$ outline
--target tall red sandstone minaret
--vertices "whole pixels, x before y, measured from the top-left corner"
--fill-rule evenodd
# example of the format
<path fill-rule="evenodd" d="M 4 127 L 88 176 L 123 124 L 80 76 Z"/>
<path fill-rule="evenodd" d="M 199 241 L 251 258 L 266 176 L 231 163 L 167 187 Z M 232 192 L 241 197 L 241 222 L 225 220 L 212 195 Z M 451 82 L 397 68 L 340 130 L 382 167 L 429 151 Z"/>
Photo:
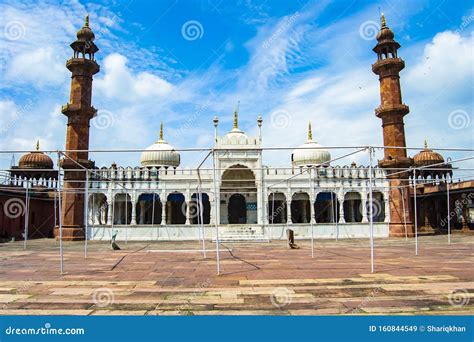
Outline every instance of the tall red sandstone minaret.
<path fill-rule="evenodd" d="M 89 25 L 89 17 L 86 15 L 85 24 L 77 33 L 77 40 L 70 45 L 73 50 L 73 57 L 66 62 L 66 67 L 72 72 L 70 96 L 70 102 L 63 106 L 62 113 L 68 118 L 65 147 L 67 151 L 74 150 L 86 150 L 86 152 L 66 152 L 67 156 L 86 168 L 92 168 L 95 164 L 88 159 L 90 119 L 94 117 L 97 111 L 91 104 L 93 75 L 99 72 L 99 66 L 95 61 L 94 56 L 98 49 L 94 42 L 95 36 Z M 68 158 L 63 158 L 60 165 L 65 169 L 64 180 L 64 190 L 62 194 L 62 216 L 63 240 L 79 240 L 84 239 L 84 203 L 85 173 L 79 170 L 79 166 Z M 58 236 L 58 230 L 55 235 Z"/>
<path fill-rule="evenodd" d="M 405 66 L 404 61 L 398 57 L 397 51 L 400 47 L 399 43 L 394 40 L 394 32 L 387 27 L 384 15 L 382 13 L 381 22 L 381 28 L 377 35 L 378 42 L 373 51 L 377 53 L 377 60 L 372 66 L 373 72 L 379 76 L 380 85 L 381 105 L 375 110 L 376 116 L 382 119 L 384 146 L 406 147 L 403 117 L 409 113 L 409 107 L 402 103 L 402 99 L 399 73 Z M 407 156 L 406 149 L 394 148 L 384 148 L 384 159 L 379 161 L 379 166 L 389 169 L 390 187 L 390 236 L 405 236 L 405 225 L 409 236 L 413 235 L 413 226 L 410 211 L 408 181 L 407 183 L 408 173 L 395 173 L 401 170 L 408 168 L 412 165 L 412 159 Z"/>

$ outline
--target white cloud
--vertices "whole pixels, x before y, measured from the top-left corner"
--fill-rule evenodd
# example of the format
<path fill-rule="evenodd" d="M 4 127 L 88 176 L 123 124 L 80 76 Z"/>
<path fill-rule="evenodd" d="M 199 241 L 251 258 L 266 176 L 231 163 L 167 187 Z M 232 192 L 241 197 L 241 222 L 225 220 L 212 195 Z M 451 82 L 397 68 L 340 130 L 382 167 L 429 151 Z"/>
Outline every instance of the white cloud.
<path fill-rule="evenodd" d="M 26 51 L 15 56 L 10 63 L 6 76 L 7 80 L 17 83 L 30 83 L 36 86 L 54 85 L 63 84 L 68 79 L 67 70 L 64 66 L 64 61 L 61 60 L 51 46 L 44 48 L 40 48 L 30 51 Z"/>
<path fill-rule="evenodd" d="M 425 46 L 423 53 L 419 58 L 416 65 L 410 67 L 406 76 L 407 82 L 411 89 L 419 92 L 435 94 L 434 92 L 438 92 L 454 86 L 463 86 L 472 82 L 474 71 L 473 67 L 474 63 L 473 44 L 473 40 L 472 36 L 463 37 L 459 34 L 451 31 L 445 31 L 435 35 L 431 42 Z"/>
<path fill-rule="evenodd" d="M 132 102 L 147 98 L 161 97 L 167 95 L 173 90 L 173 86 L 165 80 L 155 75 L 148 72 L 141 72 L 136 74 L 127 67 L 127 58 L 119 54 L 115 53 L 109 55 L 104 59 L 103 64 L 104 76 L 96 78 L 95 85 L 97 90 L 106 97 L 124 101 Z"/>

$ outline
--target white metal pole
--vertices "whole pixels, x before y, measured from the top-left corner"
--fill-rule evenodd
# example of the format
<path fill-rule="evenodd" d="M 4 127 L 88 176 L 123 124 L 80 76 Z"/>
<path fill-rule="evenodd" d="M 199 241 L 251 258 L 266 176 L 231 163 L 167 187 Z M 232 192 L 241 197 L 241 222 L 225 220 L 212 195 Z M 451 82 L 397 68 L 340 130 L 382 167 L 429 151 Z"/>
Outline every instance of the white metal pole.
<path fill-rule="evenodd" d="M 371 259 L 371 271 L 373 274 L 374 270 L 374 247 L 373 226 L 373 200 L 372 179 L 372 147 L 369 147 L 368 152 L 369 150 L 369 215 L 370 237 Z M 363 199 L 364 201 L 367 199 Z"/>
<path fill-rule="evenodd" d="M 112 244 L 112 237 L 114 233 L 113 231 L 114 229 L 115 211 L 115 195 L 113 189 L 112 191 L 112 214 L 111 231 L 110 229 L 111 235 L 110 233 L 111 241 L 111 246 Z"/>
<path fill-rule="evenodd" d="M 447 215 L 448 233 L 448 244 L 451 244 L 451 231 L 450 216 L 451 218 L 450 211 L 450 200 L 449 183 L 446 175 L 446 180 L 447 198 Z"/>
<path fill-rule="evenodd" d="M 216 256 L 217 270 L 217 274 L 220 275 L 220 265 L 219 244 L 219 234 L 218 221 L 219 219 L 217 215 L 218 215 L 218 205 L 220 205 L 220 199 L 218 198 L 217 187 L 217 177 L 216 162 L 216 158 L 215 151 L 213 151 L 213 181 L 214 189 L 215 213 L 215 217 L 216 241 Z"/>
<path fill-rule="evenodd" d="M 313 168 L 311 167 L 309 171 L 310 181 L 310 197 L 311 195 L 310 203 L 311 207 L 310 208 L 310 215 L 314 210 L 314 198 L 313 175 Z M 314 215 L 311 215 L 310 219 L 311 239 L 311 257 L 314 258 L 314 240 L 313 225 Z"/>
<path fill-rule="evenodd" d="M 125 198 L 125 243 L 128 244 L 128 197 L 129 195 L 125 192 L 124 196 Z"/>
<path fill-rule="evenodd" d="M 339 225 L 338 227 L 339 220 L 337 216 L 337 214 L 335 218 L 336 222 L 336 241 L 338 241 L 339 235 Z M 338 206 L 336 206 L 336 210 L 338 211 L 338 214 L 340 214 L 340 206 L 342 206 L 344 205 L 344 196 L 342 203 L 339 203 L 339 200 L 337 200 Z M 342 191 L 343 197 L 344 195 L 344 188 L 342 185 Z M 346 231 L 347 233 L 347 230 Z"/>
<path fill-rule="evenodd" d="M 403 214 L 404 222 L 405 238 L 406 242 L 408 240 L 408 236 L 406 220 L 406 212 L 405 203 L 403 199 L 402 204 Z M 402 196 L 402 198 L 405 198 L 404 193 L 404 189 L 402 186 L 400 189 Z"/>
<path fill-rule="evenodd" d="M 336 231 L 337 229 L 337 204 L 335 208 L 334 203 L 334 194 L 332 190 L 331 191 L 331 209 L 333 218 L 333 222 L 331 223 L 335 223 Z"/>
<path fill-rule="evenodd" d="M 198 219 L 200 222 L 201 231 L 202 235 L 202 241 L 203 253 L 203 257 L 206 258 L 205 236 L 205 233 L 203 219 L 204 218 L 203 213 L 203 206 L 202 193 L 201 184 L 199 187 L 198 197 L 199 203 L 199 214 Z"/>
<path fill-rule="evenodd" d="M 413 182 L 414 202 L 414 220 L 415 240 L 415 254 L 418 255 L 418 235 L 417 216 L 417 202 L 416 183 L 416 171 L 414 168 L 413 173 Z"/>
<path fill-rule="evenodd" d="M 58 202 L 59 210 L 58 208 L 59 214 L 58 212 L 59 224 L 59 232 L 60 252 L 60 274 L 62 275 L 64 272 L 64 262 L 63 253 L 62 232 L 62 212 L 61 191 L 61 187 L 60 183 L 61 175 L 60 156 L 60 152 L 58 152 L 58 157 L 57 161 L 58 167 L 58 179 L 57 183 L 58 197 Z"/>
<path fill-rule="evenodd" d="M 155 212 L 155 194 L 153 191 L 152 196 L 153 196 L 152 201 L 152 218 L 151 222 L 152 226 L 152 233 L 153 231 L 154 224 Z M 159 236 L 157 229 L 157 241 Z M 140 213 L 140 215 L 144 217 L 144 214 Z"/>
<path fill-rule="evenodd" d="M 56 191 L 54 191 L 54 205 L 53 203 L 54 209 L 54 225 L 53 231 L 54 233 L 54 229 L 57 225 L 57 202 L 56 204 L 57 198 Z"/>
<path fill-rule="evenodd" d="M 26 249 L 27 245 L 28 236 L 29 220 L 29 181 L 26 182 L 25 197 L 25 205 L 24 224 L 24 249 Z"/>
<path fill-rule="evenodd" d="M 84 209 L 85 213 L 84 217 L 85 223 L 85 231 L 84 250 L 84 258 L 87 258 L 88 236 L 88 227 L 89 203 L 89 190 L 88 192 L 89 184 L 89 176 L 87 168 L 86 171 L 86 176 L 85 193 L 85 197 L 84 202 L 85 200 L 85 205 Z"/>
<path fill-rule="evenodd" d="M 273 229 L 274 219 L 275 211 L 274 213 L 275 207 L 275 202 L 274 204 L 275 198 L 274 200 L 275 194 L 274 190 L 273 192 L 272 190 L 272 213 L 270 231 L 270 240 L 272 239 L 273 235 Z M 285 211 L 286 215 L 288 215 L 287 210 L 288 212 L 288 208 L 287 207 Z M 282 202 L 282 206 L 285 205 L 285 207 L 286 207 L 286 203 L 283 203 Z M 282 216 L 282 222 L 283 220 L 283 214 Z M 285 197 L 285 202 L 286 202 L 286 198 Z"/>

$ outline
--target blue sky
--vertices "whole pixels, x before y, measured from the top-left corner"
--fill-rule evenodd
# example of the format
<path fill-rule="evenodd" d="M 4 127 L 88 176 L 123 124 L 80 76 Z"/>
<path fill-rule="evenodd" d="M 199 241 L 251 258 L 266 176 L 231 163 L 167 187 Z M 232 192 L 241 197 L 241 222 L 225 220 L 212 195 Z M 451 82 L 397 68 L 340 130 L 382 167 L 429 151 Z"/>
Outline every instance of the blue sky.
<path fill-rule="evenodd" d="M 385 13 L 389 26 L 402 46 L 398 54 L 407 62 L 401 74 L 403 101 L 411 108 L 406 120 L 407 145 L 421 147 L 426 137 L 432 147 L 473 147 L 473 45 L 474 11 L 470 1 L 226 1 L 214 0 L 192 1 L 121 1 L 0 1 L 2 62 L 0 105 L 2 125 L 0 139 L 1 149 L 31 149 L 39 138 L 43 149 L 60 149 L 64 147 L 66 118 L 60 113 L 60 106 L 68 102 L 70 75 L 64 63 L 72 55 L 69 47 L 88 12 L 100 51 L 97 56 L 102 71 L 94 78 L 93 104 L 100 114 L 91 125 L 91 148 L 146 148 L 158 138 L 160 121 L 165 121 L 165 139 L 177 148 L 212 146 L 213 134 L 212 117 L 220 117 L 219 135 L 230 130 L 234 106 L 240 101 L 240 127 L 249 134 L 257 134 L 256 118 L 260 113 L 263 117 L 263 146 L 297 146 L 305 142 L 307 122 L 312 121 L 315 139 L 324 146 L 382 144 L 381 122 L 373 113 L 379 103 L 378 77 L 370 71 L 376 55 L 372 52 L 379 19 L 379 9 Z M 139 165 L 139 154 L 96 154 L 90 156 L 101 166 L 116 162 L 123 165 Z M 289 150 L 287 158 L 268 152 L 265 162 L 272 165 L 289 166 Z M 193 165 L 202 155 L 189 153 L 182 156 L 184 165 Z M 9 167 L 11 155 L 1 155 L 2 167 Z M 446 156 L 457 158 L 467 154 L 446 152 Z M 364 156 L 353 156 L 357 162 L 365 162 Z"/>

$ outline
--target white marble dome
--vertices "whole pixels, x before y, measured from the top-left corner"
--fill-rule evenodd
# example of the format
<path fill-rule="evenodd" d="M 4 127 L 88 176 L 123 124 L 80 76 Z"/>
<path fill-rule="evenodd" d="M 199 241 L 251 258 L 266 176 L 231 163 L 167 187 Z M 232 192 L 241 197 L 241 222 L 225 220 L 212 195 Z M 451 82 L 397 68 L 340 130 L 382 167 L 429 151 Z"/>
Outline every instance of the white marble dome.
<path fill-rule="evenodd" d="M 180 164 L 180 154 L 169 144 L 163 139 L 163 124 L 161 124 L 160 131 L 160 139 L 150 146 L 143 151 L 141 155 L 141 166 L 148 167 L 178 167 Z"/>
<path fill-rule="evenodd" d="M 316 166 L 321 165 L 329 165 L 331 158 L 329 151 L 321 147 L 322 146 L 312 139 L 311 122 L 308 129 L 308 139 L 305 144 L 300 146 L 294 150 L 291 156 L 292 161 L 292 165 L 295 167 Z"/>

